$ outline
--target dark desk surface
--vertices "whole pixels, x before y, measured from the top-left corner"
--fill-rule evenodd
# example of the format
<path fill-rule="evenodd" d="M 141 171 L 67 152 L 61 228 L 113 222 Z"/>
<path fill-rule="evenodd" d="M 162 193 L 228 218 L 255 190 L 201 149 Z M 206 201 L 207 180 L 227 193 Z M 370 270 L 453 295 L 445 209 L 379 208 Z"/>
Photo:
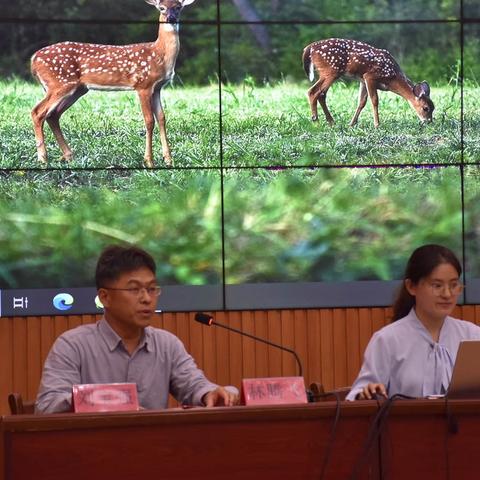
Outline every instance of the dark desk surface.
<path fill-rule="evenodd" d="M 262 407 L 204 408 L 98 414 L 19 415 L 1 417 L 0 458 L 0 480 L 42 480 L 104 478 L 119 480 L 146 477 L 181 480 L 267 479 L 284 480 L 320 479 L 324 459 L 329 456 L 323 479 L 348 480 L 362 457 L 370 423 L 379 409 L 375 402 L 342 402 L 334 442 L 331 436 L 336 410 L 336 402 L 322 402 L 317 404 Z M 450 479 L 473 479 L 473 461 L 480 439 L 480 400 L 458 400 L 449 402 L 449 408 L 458 426 L 458 434 L 447 432 L 446 407 L 444 400 L 400 400 L 392 406 L 381 442 L 376 442 L 369 458 L 364 459 L 358 479 L 400 478 L 447 479 L 446 461 L 455 474 Z"/>

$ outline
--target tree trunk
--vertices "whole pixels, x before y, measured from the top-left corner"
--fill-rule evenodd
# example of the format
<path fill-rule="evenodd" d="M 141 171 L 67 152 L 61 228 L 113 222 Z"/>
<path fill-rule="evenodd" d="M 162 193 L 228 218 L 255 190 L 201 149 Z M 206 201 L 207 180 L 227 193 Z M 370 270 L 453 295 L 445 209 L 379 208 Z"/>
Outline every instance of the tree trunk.
<path fill-rule="evenodd" d="M 270 37 L 266 27 L 264 24 L 252 23 L 248 25 L 252 32 L 257 43 L 265 52 L 271 52 L 271 47 Z M 261 19 L 255 9 L 251 4 L 249 0 L 231 0 L 239 12 L 243 20 L 249 22 L 261 22 Z"/>

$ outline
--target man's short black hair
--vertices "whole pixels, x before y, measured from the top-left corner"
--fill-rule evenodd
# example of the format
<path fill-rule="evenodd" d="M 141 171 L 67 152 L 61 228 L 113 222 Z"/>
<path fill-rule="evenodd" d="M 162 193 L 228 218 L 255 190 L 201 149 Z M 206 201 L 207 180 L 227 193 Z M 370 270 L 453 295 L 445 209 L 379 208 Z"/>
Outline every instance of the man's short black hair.
<path fill-rule="evenodd" d="M 97 262 L 95 277 L 96 285 L 97 289 L 107 286 L 119 278 L 122 274 L 143 268 L 147 268 L 155 275 L 156 271 L 156 267 L 154 259 L 149 253 L 138 247 L 134 246 L 125 247 L 117 245 L 110 245 L 103 250 Z"/>

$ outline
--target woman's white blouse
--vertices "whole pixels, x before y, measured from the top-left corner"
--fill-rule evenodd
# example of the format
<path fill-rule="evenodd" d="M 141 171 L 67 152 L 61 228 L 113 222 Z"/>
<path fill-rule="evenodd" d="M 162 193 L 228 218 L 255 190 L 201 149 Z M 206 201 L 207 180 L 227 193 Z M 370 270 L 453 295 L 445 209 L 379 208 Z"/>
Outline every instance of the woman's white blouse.
<path fill-rule="evenodd" d="M 480 327 L 470 322 L 446 317 L 441 329 L 438 343 L 434 342 L 430 334 L 417 317 L 413 307 L 408 315 L 377 331 L 372 337 L 365 351 L 363 364 L 359 374 L 347 396 L 347 400 L 354 400 L 357 394 L 369 383 L 381 383 L 385 385 L 389 396 L 400 394 L 413 397 L 425 397 L 429 395 L 437 395 L 446 393 L 449 385 L 459 345 L 462 340 L 480 340 Z"/>

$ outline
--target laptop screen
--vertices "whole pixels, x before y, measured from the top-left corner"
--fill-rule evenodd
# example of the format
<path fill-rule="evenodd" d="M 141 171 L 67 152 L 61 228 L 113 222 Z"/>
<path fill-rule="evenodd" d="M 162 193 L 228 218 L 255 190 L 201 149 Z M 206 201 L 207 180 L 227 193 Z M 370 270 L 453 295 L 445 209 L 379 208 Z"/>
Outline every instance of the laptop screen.
<path fill-rule="evenodd" d="M 461 341 L 460 343 L 448 391 L 448 398 L 480 397 L 480 341 L 477 340 Z"/>

